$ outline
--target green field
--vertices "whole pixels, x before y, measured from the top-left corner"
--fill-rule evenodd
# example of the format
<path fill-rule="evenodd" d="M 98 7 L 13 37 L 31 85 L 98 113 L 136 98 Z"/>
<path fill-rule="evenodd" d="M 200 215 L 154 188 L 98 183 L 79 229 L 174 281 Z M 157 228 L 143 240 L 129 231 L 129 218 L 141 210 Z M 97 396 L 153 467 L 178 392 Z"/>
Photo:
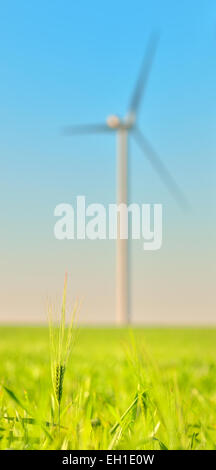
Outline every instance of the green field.
<path fill-rule="evenodd" d="M 40 327 L 0 327 L 0 372 L 1 378 L 0 401 L 1 412 L 0 433 L 0 449 L 186 449 L 216 449 L 216 329 L 163 329 L 143 328 L 130 330 L 122 329 L 81 328 L 76 334 L 76 342 L 66 370 L 61 411 L 61 429 L 57 425 L 57 411 L 54 403 L 50 371 L 49 340 L 48 329 Z"/>

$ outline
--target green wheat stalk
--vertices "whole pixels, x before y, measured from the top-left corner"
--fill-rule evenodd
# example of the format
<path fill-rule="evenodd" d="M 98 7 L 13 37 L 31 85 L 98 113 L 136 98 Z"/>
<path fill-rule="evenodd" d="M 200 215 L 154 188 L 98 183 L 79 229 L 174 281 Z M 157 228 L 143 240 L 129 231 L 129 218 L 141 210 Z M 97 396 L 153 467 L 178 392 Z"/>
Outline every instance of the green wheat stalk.
<path fill-rule="evenodd" d="M 60 433 L 61 421 L 60 423 L 61 415 L 61 404 L 63 392 L 63 386 L 65 373 L 68 360 L 74 340 L 74 321 L 78 308 L 78 304 L 76 301 L 71 313 L 69 325 L 66 328 L 66 305 L 67 283 L 67 272 L 65 275 L 62 303 L 60 317 L 56 324 L 53 323 L 53 308 L 50 304 L 48 307 L 49 324 L 50 342 L 51 364 L 51 371 L 53 388 L 58 410 L 58 419 L 59 431 Z"/>

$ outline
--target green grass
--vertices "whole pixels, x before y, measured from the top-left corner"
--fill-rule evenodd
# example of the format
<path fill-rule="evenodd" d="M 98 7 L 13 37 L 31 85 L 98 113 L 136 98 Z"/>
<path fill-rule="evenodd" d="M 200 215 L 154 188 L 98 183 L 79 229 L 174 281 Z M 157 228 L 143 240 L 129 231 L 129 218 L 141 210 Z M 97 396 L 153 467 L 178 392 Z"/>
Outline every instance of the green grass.
<path fill-rule="evenodd" d="M 216 449 L 216 329 L 133 329 L 132 333 L 126 329 L 81 328 L 77 334 L 77 339 L 66 370 L 61 408 L 61 428 L 59 432 L 51 381 L 48 328 L 28 327 L 0 327 L 0 372 L 1 378 L 0 399 L 0 449 L 7 449 L 202 449 Z"/>

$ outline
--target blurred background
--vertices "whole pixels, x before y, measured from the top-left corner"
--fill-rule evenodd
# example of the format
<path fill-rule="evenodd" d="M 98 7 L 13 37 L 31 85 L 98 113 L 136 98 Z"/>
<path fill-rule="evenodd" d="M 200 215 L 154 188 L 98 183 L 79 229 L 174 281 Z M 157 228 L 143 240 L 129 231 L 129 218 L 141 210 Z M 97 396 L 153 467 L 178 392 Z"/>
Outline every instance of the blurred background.
<path fill-rule="evenodd" d="M 141 203 L 163 203 L 163 245 L 160 251 L 146 252 L 142 250 L 142 240 L 131 242 L 131 309 L 134 324 L 212 324 L 216 322 L 215 279 L 215 205 L 216 85 L 216 6 L 214 0 L 168 1 L 125 0 L 102 2 L 98 0 L 73 2 L 68 0 L 27 2 L 9 0 L 1 5 L 0 30 L 0 45 L 1 78 L 0 97 L 1 215 L 0 321 L 7 323 L 35 323 L 46 322 L 46 296 L 54 299 L 61 295 L 65 270 L 69 275 L 70 295 L 84 300 L 79 321 L 88 324 L 113 324 L 115 317 L 115 243 L 111 241 L 59 241 L 54 238 L 53 230 L 56 220 L 53 214 L 55 206 L 63 201 L 74 205 L 76 195 L 85 195 L 88 203 L 98 202 L 104 204 L 115 202 L 116 180 L 115 135 L 78 136 L 71 138 L 62 137 L 60 130 L 63 125 L 105 121 L 108 115 L 115 113 L 123 116 L 127 110 L 150 33 L 155 30 L 160 32 L 160 41 L 139 116 L 139 126 L 151 141 L 189 199 L 192 208 L 187 214 L 179 209 L 134 142 L 130 140 L 130 201 Z"/>

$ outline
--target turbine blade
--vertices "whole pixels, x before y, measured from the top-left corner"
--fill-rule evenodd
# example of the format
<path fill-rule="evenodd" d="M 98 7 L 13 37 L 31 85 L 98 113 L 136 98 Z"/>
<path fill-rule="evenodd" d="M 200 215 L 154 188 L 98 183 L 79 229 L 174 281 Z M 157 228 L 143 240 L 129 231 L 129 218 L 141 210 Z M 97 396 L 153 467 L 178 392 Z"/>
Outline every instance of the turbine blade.
<path fill-rule="evenodd" d="M 150 38 L 145 55 L 143 61 L 141 68 L 131 101 L 128 114 L 129 118 L 135 119 L 141 100 L 145 90 L 153 61 L 154 56 L 156 51 L 157 44 L 159 39 L 159 35 L 154 34 Z"/>
<path fill-rule="evenodd" d="M 85 125 L 81 125 L 67 126 L 63 128 L 63 134 L 67 136 L 82 134 L 102 133 L 111 131 L 111 127 L 110 129 L 106 124 L 89 124 Z"/>
<path fill-rule="evenodd" d="M 182 191 L 179 187 L 162 161 L 151 145 L 138 128 L 135 128 L 133 132 L 134 137 L 138 145 L 144 153 L 147 158 L 156 171 L 159 175 L 161 179 L 166 186 L 173 197 L 181 208 L 185 209 L 189 208 L 189 204 L 185 196 Z"/>

